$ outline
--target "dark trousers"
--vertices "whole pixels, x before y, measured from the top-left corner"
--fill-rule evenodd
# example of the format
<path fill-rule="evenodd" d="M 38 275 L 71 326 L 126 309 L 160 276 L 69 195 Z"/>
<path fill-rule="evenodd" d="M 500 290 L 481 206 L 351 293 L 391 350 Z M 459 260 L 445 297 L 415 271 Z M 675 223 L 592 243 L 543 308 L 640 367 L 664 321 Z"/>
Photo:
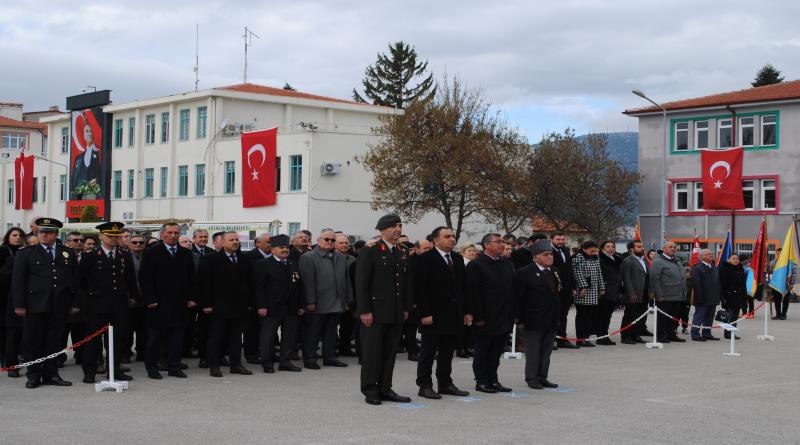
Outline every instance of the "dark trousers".
<path fill-rule="evenodd" d="M 98 314 L 90 313 L 86 315 L 86 320 L 87 335 L 98 330 L 107 324 L 111 324 L 114 328 L 114 372 L 118 375 L 122 352 L 123 336 L 126 331 L 127 325 L 127 318 L 125 313 L 115 314 Z M 87 359 L 83 360 L 82 367 L 83 371 L 86 376 L 95 376 L 97 369 L 97 360 L 89 358 L 102 357 L 103 337 L 108 338 L 108 333 L 105 333 L 96 337 L 83 346 L 85 356 Z M 79 339 L 73 338 L 73 343 Z M 110 369 L 107 362 L 106 369 Z"/>
<path fill-rule="evenodd" d="M 417 340 L 417 332 L 420 325 L 415 321 L 411 322 L 410 318 L 404 322 L 400 345 L 405 348 L 406 352 L 409 354 L 419 354 L 420 350 Z"/>
<path fill-rule="evenodd" d="M 303 361 L 306 363 L 316 362 L 316 352 L 320 339 L 322 340 L 322 356 L 324 360 L 336 360 L 336 354 L 337 330 L 340 313 L 329 313 L 325 314 L 311 313 L 305 313 L 305 328 L 302 347 Z"/>
<path fill-rule="evenodd" d="M 548 331 L 532 331 L 524 330 L 524 335 L 526 344 L 525 353 L 525 380 L 529 383 L 546 380 L 548 375 L 553 342 L 556 334 L 554 330 Z"/>
<path fill-rule="evenodd" d="M 780 293 L 776 291 L 772 291 L 773 301 L 775 308 L 776 316 L 781 316 L 785 317 L 787 313 L 790 301 L 789 300 L 789 295 L 784 296 Z"/>
<path fill-rule="evenodd" d="M 195 333 L 197 340 L 198 357 L 202 360 L 207 360 L 207 350 L 209 330 L 210 316 L 201 311 L 197 315 L 197 319 L 195 328 Z"/>
<path fill-rule="evenodd" d="M 436 362 L 436 376 L 439 389 L 445 388 L 453 383 L 451 376 L 452 370 L 452 359 L 458 340 L 457 334 L 450 335 L 423 332 L 417 369 L 417 376 L 416 383 L 421 388 L 432 388 L 432 370 L 434 359 Z"/>
<path fill-rule="evenodd" d="M 352 342 L 356 325 L 356 320 L 348 310 L 340 316 L 337 349 L 340 355 L 346 352 L 352 352 Z"/>
<path fill-rule="evenodd" d="M 6 333 L 5 341 L 4 360 L 4 366 L 10 366 L 19 364 L 19 357 L 22 347 L 23 330 L 22 326 L 8 326 L 3 328 Z"/>
<path fill-rule="evenodd" d="M 681 308 L 680 309 L 680 313 L 679 317 L 681 321 L 680 325 L 685 329 L 688 327 L 689 319 L 689 314 L 691 310 L 691 306 L 688 302 L 684 301 L 680 303 Z"/>
<path fill-rule="evenodd" d="M 23 319 L 23 354 L 26 362 L 54 353 L 64 348 L 63 339 L 63 333 L 66 327 L 67 314 L 59 313 L 28 313 Z M 27 370 L 27 379 L 38 382 L 42 379 L 49 379 L 58 376 L 58 364 L 56 359 L 51 359 L 38 364 L 30 365 Z"/>
<path fill-rule="evenodd" d="M 174 371 L 180 370 L 180 363 L 183 344 L 184 329 L 182 325 L 164 326 L 159 326 L 154 321 L 150 321 L 148 326 L 146 351 L 145 360 L 145 366 L 148 371 L 158 371 L 159 367 L 158 364 L 162 357 L 166 355 L 166 363 L 169 370 Z M 152 313 L 147 315 L 155 316 L 158 314 Z"/>
<path fill-rule="evenodd" d="M 508 334 L 503 334 L 499 335 L 474 335 L 474 347 L 473 370 L 477 384 L 489 384 L 498 382 L 498 378 L 497 371 L 499 367 L 500 358 L 503 354 L 508 336 Z"/>
<path fill-rule="evenodd" d="M 123 338 L 121 355 L 129 356 L 133 354 L 132 348 L 135 346 L 137 359 L 143 359 L 145 355 L 146 343 L 146 308 L 129 308 L 128 313 L 128 328 Z"/>
<path fill-rule="evenodd" d="M 745 297 L 746 301 L 746 313 L 752 313 L 755 309 L 755 298 L 748 295 Z"/>
<path fill-rule="evenodd" d="M 63 335 L 63 347 L 66 347 L 70 338 L 73 344 L 82 339 L 91 332 L 87 332 L 86 323 L 83 321 L 71 321 L 69 316 Z M 73 357 L 78 364 L 83 362 L 84 350 L 80 348 L 73 351 Z M 58 357 L 61 363 L 65 362 L 67 358 L 66 353 Z"/>
<path fill-rule="evenodd" d="M 245 317 L 237 318 L 224 318 L 211 315 L 209 319 L 208 341 L 206 350 L 208 363 L 209 367 L 218 367 L 222 356 L 227 353 L 229 357 L 230 367 L 241 366 L 242 344 L 242 333 L 246 322 Z"/>
<path fill-rule="evenodd" d="M 691 335 L 693 338 L 702 336 L 707 337 L 711 336 L 711 332 L 710 328 L 700 329 L 696 326 L 712 326 L 714 320 L 716 305 L 695 305 L 695 310 L 692 322 L 695 326 L 691 328 Z"/>
<path fill-rule="evenodd" d="M 577 338 L 587 340 L 594 330 L 594 325 L 596 322 L 596 314 L 598 306 L 596 305 L 588 305 L 576 304 L 576 315 L 575 317 L 576 333 Z"/>
<path fill-rule="evenodd" d="M 192 348 L 200 346 L 196 337 L 197 333 L 196 327 L 198 318 L 202 312 L 196 308 L 187 308 L 187 321 L 184 327 L 182 354 L 185 356 L 191 356 Z"/>
<path fill-rule="evenodd" d="M 646 304 L 636 302 L 638 303 L 626 303 L 621 323 L 621 328 L 629 325 L 639 316 L 648 309 Z M 631 338 L 642 335 L 644 332 L 638 322 L 637 324 L 622 332 L 621 334 L 622 338 Z"/>
<path fill-rule="evenodd" d="M 376 323 L 369 327 L 360 324 L 360 330 L 362 361 L 360 384 L 362 393 L 368 396 L 377 396 L 387 393 L 392 387 L 392 381 L 397 347 L 402 330 L 403 323 L 391 324 L 380 324 Z"/>
<path fill-rule="evenodd" d="M 259 342 L 259 353 L 262 365 L 269 366 L 273 364 L 274 346 L 279 326 L 281 328 L 279 362 L 284 363 L 288 362 L 291 353 L 296 342 L 296 329 L 298 317 L 294 314 L 285 309 L 281 311 L 270 311 L 266 317 L 260 317 L 261 326 Z"/>
<path fill-rule="evenodd" d="M 671 318 L 659 312 L 658 315 L 658 326 L 657 339 L 664 339 L 675 335 L 678 323 Z M 682 301 L 662 301 L 658 303 L 658 308 L 675 318 L 680 318 L 681 311 L 685 303 Z"/>
<path fill-rule="evenodd" d="M 468 349 L 474 348 L 474 340 L 471 326 L 466 326 L 460 323 L 459 328 L 457 350 L 464 351 Z"/>
<path fill-rule="evenodd" d="M 255 360 L 259 355 L 259 342 L 261 327 L 261 319 L 255 310 L 249 310 L 246 318 L 246 322 L 243 333 L 242 347 L 243 347 L 245 357 L 251 360 Z"/>
<path fill-rule="evenodd" d="M 561 292 L 559 296 L 561 305 L 560 306 L 561 311 L 559 321 L 560 325 L 559 326 L 558 335 L 562 337 L 567 337 L 567 328 L 568 316 L 570 308 L 573 303 L 573 298 L 570 290 L 566 290 Z"/>
<path fill-rule="evenodd" d="M 618 304 L 616 301 L 601 300 L 599 300 L 596 312 L 596 324 L 594 333 L 598 336 L 600 336 L 608 334 L 610 324 L 612 316 Z"/>

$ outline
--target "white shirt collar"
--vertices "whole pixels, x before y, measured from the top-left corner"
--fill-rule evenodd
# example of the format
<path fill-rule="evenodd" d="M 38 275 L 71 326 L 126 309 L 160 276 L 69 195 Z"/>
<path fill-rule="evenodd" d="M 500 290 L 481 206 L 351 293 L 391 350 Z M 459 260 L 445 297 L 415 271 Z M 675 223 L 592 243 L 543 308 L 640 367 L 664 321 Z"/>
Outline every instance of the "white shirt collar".
<path fill-rule="evenodd" d="M 539 269 L 539 270 L 543 272 L 544 271 L 548 271 L 551 269 L 549 268 L 545 268 L 538 264 L 539 263 L 534 262 Z"/>
<path fill-rule="evenodd" d="M 270 257 L 273 254 L 264 251 L 259 248 L 258 249 L 258 250 L 260 253 L 265 259 Z"/>
<path fill-rule="evenodd" d="M 451 255 L 451 252 L 445 252 L 439 249 L 440 248 L 435 248 L 435 249 L 440 255 L 441 256 L 446 259 L 446 255 Z"/>
<path fill-rule="evenodd" d="M 389 248 L 390 249 L 394 248 L 395 245 L 384 239 L 381 239 L 382 242 L 386 243 L 386 244 Z"/>
<path fill-rule="evenodd" d="M 114 252 L 114 255 L 116 255 L 115 249 L 107 250 L 101 243 L 101 248 L 105 254 L 107 256 L 108 256 L 110 252 Z"/>

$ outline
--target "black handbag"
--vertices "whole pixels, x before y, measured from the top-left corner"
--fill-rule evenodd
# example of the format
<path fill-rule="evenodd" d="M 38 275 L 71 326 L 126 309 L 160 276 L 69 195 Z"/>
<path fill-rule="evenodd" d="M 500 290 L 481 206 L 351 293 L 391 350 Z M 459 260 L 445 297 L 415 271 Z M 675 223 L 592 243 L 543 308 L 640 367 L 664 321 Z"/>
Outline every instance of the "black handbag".
<path fill-rule="evenodd" d="M 725 309 L 721 309 L 716 312 L 715 320 L 724 323 L 729 323 L 732 321 L 733 317 L 732 313 L 729 311 Z"/>

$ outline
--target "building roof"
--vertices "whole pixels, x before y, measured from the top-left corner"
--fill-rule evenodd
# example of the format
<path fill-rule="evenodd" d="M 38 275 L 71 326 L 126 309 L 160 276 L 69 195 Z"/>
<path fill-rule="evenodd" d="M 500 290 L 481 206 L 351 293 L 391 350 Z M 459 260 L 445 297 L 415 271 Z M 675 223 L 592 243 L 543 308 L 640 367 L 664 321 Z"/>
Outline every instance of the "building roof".
<path fill-rule="evenodd" d="M 323 101 L 359 105 L 372 106 L 372 105 L 354 101 L 328 97 L 290 90 L 286 90 L 282 88 L 270 87 L 262 85 L 248 83 L 240 84 L 214 88 L 220 90 L 226 90 L 275 96 L 288 97 Z"/>
<path fill-rule="evenodd" d="M 675 101 L 662 104 L 668 111 L 731 105 L 751 104 L 776 101 L 800 99 L 800 79 L 776 84 L 695 98 Z M 662 111 L 658 107 L 653 106 L 625 110 L 622 114 L 633 115 Z"/>
<path fill-rule="evenodd" d="M 6 117 L 0 116 L 0 127 L 11 128 L 21 128 L 38 129 L 44 132 L 45 136 L 47 133 L 47 125 L 38 122 L 30 121 L 21 121 L 13 119 Z"/>

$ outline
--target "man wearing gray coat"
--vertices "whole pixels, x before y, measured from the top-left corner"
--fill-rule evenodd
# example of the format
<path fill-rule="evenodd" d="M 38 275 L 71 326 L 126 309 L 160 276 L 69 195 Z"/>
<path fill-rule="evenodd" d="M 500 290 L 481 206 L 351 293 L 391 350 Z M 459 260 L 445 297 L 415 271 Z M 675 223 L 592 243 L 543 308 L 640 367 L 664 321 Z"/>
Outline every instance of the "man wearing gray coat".
<path fill-rule="evenodd" d="M 625 306 L 625 310 L 622 318 L 621 327 L 625 327 L 648 309 L 649 295 L 649 286 L 648 277 L 649 267 L 644 257 L 644 248 L 641 241 L 634 241 L 627 244 L 629 254 L 621 263 L 621 277 L 623 284 L 621 299 Z M 623 344 L 629 344 L 646 343 L 641 337 L 645 332 L 642 328 L 647 328 L 644 323 L 639 322 L 631 328 L 621 333 Z"/>
<path fill-rule="evenodd" d="M 685 300 L 685 277 L 684 268 L 679 258 L 675 255 L 677 248 L 675 242 L 666 242 L 662 248 L 663 253 L 659 254 L 654 260 L 650 270 L 650 286 L 658 307 L 665 312 L 674 317 L 679 317 L 682 305 Z M 655 334 L 656 341 L 664 343 L 677 342 L 685 342 L 686 340 L 678 337 L 675 332 L 677 327 L 677 322 L 659 312 L 658 317 L 658 330 Z"/>
<path fill-rule="evenodd" d="M 315 249 L 300 256 L 299 269 L 304 291 L 305 314 L 302 350 L 304 365 L 306 369 L 320 369 L 316 359 L 317 346 L 322 338 L 322 348 L 323 366 L 346 367 L 346 363 L 339 361 L 336 356 L 337 328 L 341 314 L 346 311 L 347 305 L 353 301 L 352 285 L 348 271 L 348 263 L 345 257 L 334 249 L 336 237 L 333 230 L 325 229 L 320 234 Z"/>

